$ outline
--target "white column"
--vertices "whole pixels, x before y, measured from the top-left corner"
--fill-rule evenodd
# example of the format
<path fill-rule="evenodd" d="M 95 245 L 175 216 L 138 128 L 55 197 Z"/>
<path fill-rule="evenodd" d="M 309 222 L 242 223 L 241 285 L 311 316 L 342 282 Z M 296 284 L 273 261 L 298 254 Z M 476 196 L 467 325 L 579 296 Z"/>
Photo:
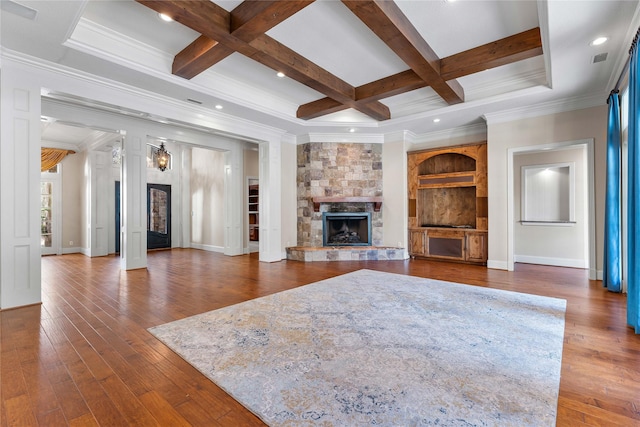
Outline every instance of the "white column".
<path fill-rule="evenodd" d="M 1 75 L 0 154 L 2 161 L 0 169 L 0 308 L 4 309 L 32 304 L 41 303 L 40 215 L 40 85 L 22 75 L 20 71 L 10 66 L 3 66 Z"/>
<path fill-rule="evenodd" d="M 141 133 L 127 132 L 123 139 L 121 210 L 122 235 L 121 246 L 121 269 L 128 270 L 147 267 L 147 256 L 146 191 L 147 178 L 146 163 L 146 136 Z"/>
<path fill-rule="evenodd" d="M 259 260 L 265 262 L 273 262 L 282 260 L 282 250 L 281 201 L 281 141 L 268 141 L 259 144 L 259 171 L 260 193 L 259 203 L 260 221 L 260 234 L 259 243 L 260 247 Z"/>
<path fill-rule="evenodd" d="M 224 199 L 225 210 L 224 217 L 224 228 L 225 232 L 224 239 L 224 255 L 243 255 L 244 207 L 243 201 L 244 189 L 242 162 L 242 148 L 239 143 L 229 151 L 225 152 L 224 181 L 225 194 Z"/>
<path fill-rule="evenodd" d="M 89 222 L 88 226 L 89 228 L 89 256 L 94 257 L 108 255 L 108 246 L 109 196 L 111 193 L 108 186 L 111 182 L 110 172 L 110 153 L 94 151 L 89 153 L 89 177 L 90 181 L 88 214 Z"/>
<path fill-rule="evenodd" d="M 181 200 L 180 204 L 181 208 L 180 235 L 180 247 L 185 248 L 191 247 L 191 210 L 192 212 L 191 201 L 190 181 L 191 173 L 191 148 L 184 145 L 180 146 L 181 163 L 180 174 Z"/>

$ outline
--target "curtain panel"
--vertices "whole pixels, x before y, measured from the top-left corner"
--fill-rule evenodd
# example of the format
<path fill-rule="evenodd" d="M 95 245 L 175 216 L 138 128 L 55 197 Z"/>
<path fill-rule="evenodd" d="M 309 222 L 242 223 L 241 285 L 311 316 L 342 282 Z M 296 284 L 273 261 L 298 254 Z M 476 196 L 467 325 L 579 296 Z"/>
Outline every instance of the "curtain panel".
<path fill-rule="evenodd" d="M 622 288 L 621 259 L 621 226 L 620 208 L 621 204 L 620 183 L 621 178 L 620 171 L 621 143 L 620 102 L 618 92 L 613 90 L 607 101 L 609 109 L 607 139 L 605 208 L 604 252 L 603 273 L 603 285 L 609 290 L 615 292 L 621 292 Z"/>
<path fill-rule="evenodd" d="M 69 150 L 50 148 L 41 148 L 41 172 L 49 170 L 55 166 L 59 163 L 69 154 L 74 154 L 76 151 Z"/>
<path fill-rule="evenodd" d="M 627 196 L 628 232 L 627 236 L 628 242 L 627 315 L 627 323 L 634 328 L 636 333 L 640 333 L 640 83 L 637 38 L 633 43 L 630 53 L 629 86 L 629 112 L 628 165 L 628 192 Z"/>

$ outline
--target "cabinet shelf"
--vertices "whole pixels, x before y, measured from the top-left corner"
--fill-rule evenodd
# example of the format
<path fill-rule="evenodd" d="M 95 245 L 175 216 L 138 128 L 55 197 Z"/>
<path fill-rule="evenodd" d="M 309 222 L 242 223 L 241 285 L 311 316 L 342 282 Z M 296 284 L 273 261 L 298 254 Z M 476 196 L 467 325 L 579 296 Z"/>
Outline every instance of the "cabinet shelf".
<path fill-rule="evenodd" d="M 247 204 L 248 212 L 248 226 L 249 242 L 255 242 L 259 241 L 259 184 L 257 184 L 257 179 L 249 179 Z"/>

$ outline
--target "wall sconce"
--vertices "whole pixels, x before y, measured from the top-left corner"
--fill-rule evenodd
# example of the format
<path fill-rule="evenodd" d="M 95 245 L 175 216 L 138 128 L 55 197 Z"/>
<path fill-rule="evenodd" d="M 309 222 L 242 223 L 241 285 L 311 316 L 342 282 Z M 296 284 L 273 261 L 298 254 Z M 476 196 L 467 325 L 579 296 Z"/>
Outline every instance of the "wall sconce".
<path fill-rule="evenodd" d="M 165 171 L 168 165 L 169 161 L 169 155 L 166 149 L 165 148 L 164 143 L 162 142 L 156 154 L 157 155 L 157 159 L 158 167 L 160 171 Z"/>

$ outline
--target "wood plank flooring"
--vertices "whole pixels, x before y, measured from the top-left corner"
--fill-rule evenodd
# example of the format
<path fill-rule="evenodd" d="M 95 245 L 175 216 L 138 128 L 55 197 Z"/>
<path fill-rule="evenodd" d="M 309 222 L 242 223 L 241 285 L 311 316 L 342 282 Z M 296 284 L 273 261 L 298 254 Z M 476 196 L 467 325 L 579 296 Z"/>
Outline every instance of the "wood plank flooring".
<path fill-rule="evenodd" d="M 149 425 L 172 426 L 263 426 L 257 418 L 147 332 L 149 327 L 364 268 L 563 298 L 568 300 L 557 426 L 640 426 L 640 337 L 626 326 L 626 297 L 602 290 L 600 282 L 589 281 L 585 270 L 518 264 L 514 272 L 491 270 L 484 267 L 419 260 L 310 263 L 291 261 L 260 263 L 255 255 L 232 257 L 198 250 L 177 249 L 148 253 L 148 269 L 120 272 L 118 257 L 89 258 L 77 254 L 42 258 L 43 304 L 0 312 L 1 325 L 0 334 L 0 426 L 142 426 Z"/>

